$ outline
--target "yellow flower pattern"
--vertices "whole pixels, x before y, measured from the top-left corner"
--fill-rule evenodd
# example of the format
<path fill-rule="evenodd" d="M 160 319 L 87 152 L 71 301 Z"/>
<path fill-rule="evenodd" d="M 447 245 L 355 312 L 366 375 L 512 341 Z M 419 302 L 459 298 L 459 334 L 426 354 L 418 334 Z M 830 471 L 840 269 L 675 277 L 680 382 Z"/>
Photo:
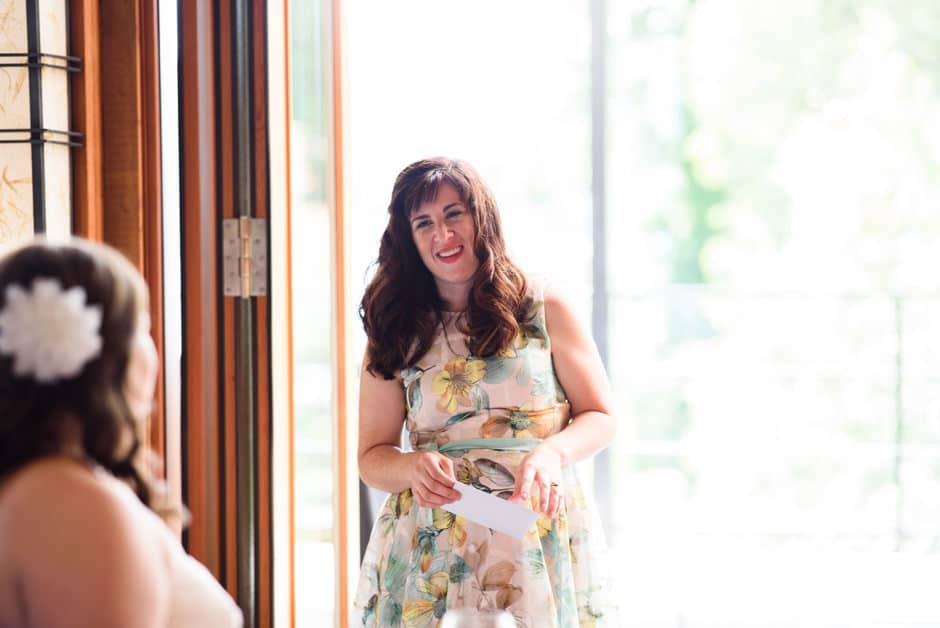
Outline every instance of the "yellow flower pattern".
<path fill-rule="evenodd" d="M 403 606 L 402 618 L 406 627 L 415 628 L 427 626 L 430 620 L 439 620 L 443 615 L 446 609 L 444 602 L 447 594 L 449 579 L 448 572 L 437 572 L 427 580 L 419 579 L 416 586 L 419 591 L 431 596 L 430 599 L 421 597 L 413 597 L 408 599 Z"/>
<path fill-rule="evenodd" d="M 443 370 L 434 377 L 432 384 L 432 393 L 439 397 L 438 406 L 450 414 L 454 413 L 459 406 L 472 407 L 470 395 L 473 388 L 486 374 L 486 362 L 481 359 L 470 359 L 463 357 L 458 357 L 447 362 Z"/>
<path fill-rule="evenodd" d="M 555 410 L 553 406 L 538 410 L 532 410 L 532 402 L 528 402 L 517 408 L 497 408 L 491 409 L 491 417 L 481 426 L 480 435 L 485 438 L 495 438 L 509 436 L 516 438 L 545 438 L 554 431 L 555 421 Z"/>
<path fill-rule="evenodd" d="M 437 508 L 433 510 L 433 526 L 440 531 L 448 531 L 448 542 L 451 547 L 457 548 L 463 546 L 467 537 L 467 533 L 465 527 L 466 519 L 445 510 Z"/>

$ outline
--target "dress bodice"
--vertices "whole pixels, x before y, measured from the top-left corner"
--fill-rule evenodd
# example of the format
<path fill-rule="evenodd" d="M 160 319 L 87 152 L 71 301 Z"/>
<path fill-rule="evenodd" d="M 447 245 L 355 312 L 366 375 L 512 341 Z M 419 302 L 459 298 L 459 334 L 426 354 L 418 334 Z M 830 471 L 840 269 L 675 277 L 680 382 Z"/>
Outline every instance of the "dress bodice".
<path fill-rule="evenodd" d="M 511 347 L 495 355 L 485 358 L 473 356 L 469 351 L 461 314 L 446 314 L 441 324 L 441 330 L 429 350 L 417 364 L 400 372 L 406 400 L 406 425 L 412 447 L 416 449 L 439 448 L 455 442 L 482 439 L 543 439 L 563 428 L 569 417 L 569 405 L 552 367 L 551 346 L 545 322 L 543 291 L 537 286 L 529 297 L 529 313 Z"/>

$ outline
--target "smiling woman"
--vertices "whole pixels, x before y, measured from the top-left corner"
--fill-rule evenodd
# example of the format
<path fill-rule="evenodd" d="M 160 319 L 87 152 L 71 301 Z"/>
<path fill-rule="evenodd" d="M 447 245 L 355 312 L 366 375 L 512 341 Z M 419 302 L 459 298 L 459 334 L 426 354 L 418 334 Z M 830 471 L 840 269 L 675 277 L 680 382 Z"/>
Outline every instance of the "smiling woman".
<path fill-rule="evenodd" d="M 475 241 L 475 228 L 473 219 L 463 202 L 456 188 L 448 182 L 442 182 L 434 196 L 424 201 L 411 215 L 414 242 L 422 261 L 428 269 L 432 269 L 438 284 L 438 289 L 447 311 L 456 312 L 466 309 L 466 291 L 479 264 L 473 249 Z"/>
<path fill-rule="evenodd" d="M 507 255 L 495 199 L 476 172 L 466 163 L 444 158 L 422 160 L 405 168 L 396 180 L 375 276 L 366 290 L 360 310 L 369 340 L 360 381 L 359 469 L 368 485 L 390 493 L 365 551 L 352 624 L 372 626 L 435 626 L 448 610 L 508 611 L 520 626 L 615 625 L 602 559 L 606 551 L 594 508 L 584 496 L 573 464 L 603 449 L 613 436 L 609 386 L 596 348 L 559 295 L 528 279 Z M 537 523 L 519 540 L 445 509 L 460 498 L 457 481 L 539 513 Z M 414 451 L 403 453 L 398 445 L 403 423 Z"/>
<path fill-rule="evenodd" d="M 403 358 L 420 356 L 429 349 L 438 330 L 440 313 L 466 311 L 470 349 L 476 355 L 487 355 L 511 342 L 518 332 L 518 324 L 527 314 L 525 299 L 527 284 L 523 273 L 508 256 L 496 203 L 492 193 L 469 164 L 444 158 L 418 161 L 404 169 L 396 179 L 389 208 L 389 221 L 380 245 L 377 275 L 366 289 L 360 310 L 368 337 L 368 349 L 373 368 L 386 379 L 392 379 Z"/>

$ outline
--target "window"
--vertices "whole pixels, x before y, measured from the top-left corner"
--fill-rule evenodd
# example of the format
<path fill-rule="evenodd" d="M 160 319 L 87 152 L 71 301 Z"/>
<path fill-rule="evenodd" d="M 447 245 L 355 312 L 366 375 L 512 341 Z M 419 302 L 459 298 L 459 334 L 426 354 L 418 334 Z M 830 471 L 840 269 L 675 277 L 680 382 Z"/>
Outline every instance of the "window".
<path fill-rule="evenodd" d="M 663 1 L 610 3 L 608 204 L 612 335 L 610 371 L 626 427 L 615 446 L 621 466 L 611 477 L 616 508 L 610 523 L 627 617 L 645 625 L 863 625 L 940 619 L 922 582 L 927 559 L 937 553 L 936 519 L 940 398 L 936 377 L 940 336 L 927 321 L 940 314 L 931 268 L 937 268 L 940 215 L 927 204 L 937 191 L 938 125 L 937 55 L 927 53 L 929 24 L 937 24 L 938 9 L 927 2 L 903 9 L 891 3 L 811 1 L 781 4 L 705 0 L 693 3 Z"/>
<path fill-rule="evenodd" d="M 877 621 L 906 625 L 940 618 L 923 583 L 940 547 L 936 526 L 940 481 L 940 334 L 932 324 L 940 313 L 934 275 L 940 264 L 940 215 L 931 204 L 940 186 L 940 62 L 937 47 L 940 10 L 931 3 L 801 1 L 773 6 L 740 0 L 606 2 L 606 219 L 609 368 L 621 424 L 608 471 L 593 480 L 610 498 L 607 525 L 623 622 L 652 626 L 851 625 Z M 376 252 L 394 177 L 403 166 L 421 157 L 443 154 L 467 159 L 490 181 L 501 207 L 509 249 L 527 271 L 545 275 L 569 294 L 585 323 L 590 321 L 592 286 L 590 2 L 470 3 L 353 3 L 349 4 L 350 158 L 353 280 L 365 282 Z"/>
<path fill-rule="evenodd" d="M 290 82 L 292 119 L 290 127 L 291 163 L 292 246 L 295 434 L 295 574 L 296 626 L 305 626 L 332 622 L 334 614 L 334 562 L 333 499 L 334 489 L 332 440 L 333 432 L 332 316 L 330 218 L 327 202 L 327 130 L 324 61 L 328 44 L 324 36 L 324 7 L 322 1 L 302 2 L 292 0 L 290 25 L 291 71 Z"/>

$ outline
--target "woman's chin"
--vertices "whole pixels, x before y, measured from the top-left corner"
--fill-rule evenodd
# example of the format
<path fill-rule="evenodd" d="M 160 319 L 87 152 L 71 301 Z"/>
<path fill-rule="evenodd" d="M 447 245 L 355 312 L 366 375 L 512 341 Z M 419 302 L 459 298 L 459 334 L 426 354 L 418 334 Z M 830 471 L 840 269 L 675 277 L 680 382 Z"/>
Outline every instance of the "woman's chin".
<path fill-rule="evenodd" d="M 474 272 L 466 270 L 462 272 L 442 272 L 434 274 L 439 286 L 442 284 L 449 286 L 465 286 L 469 288 L 469 284 L 471 284 L 474 276 Z"/>

